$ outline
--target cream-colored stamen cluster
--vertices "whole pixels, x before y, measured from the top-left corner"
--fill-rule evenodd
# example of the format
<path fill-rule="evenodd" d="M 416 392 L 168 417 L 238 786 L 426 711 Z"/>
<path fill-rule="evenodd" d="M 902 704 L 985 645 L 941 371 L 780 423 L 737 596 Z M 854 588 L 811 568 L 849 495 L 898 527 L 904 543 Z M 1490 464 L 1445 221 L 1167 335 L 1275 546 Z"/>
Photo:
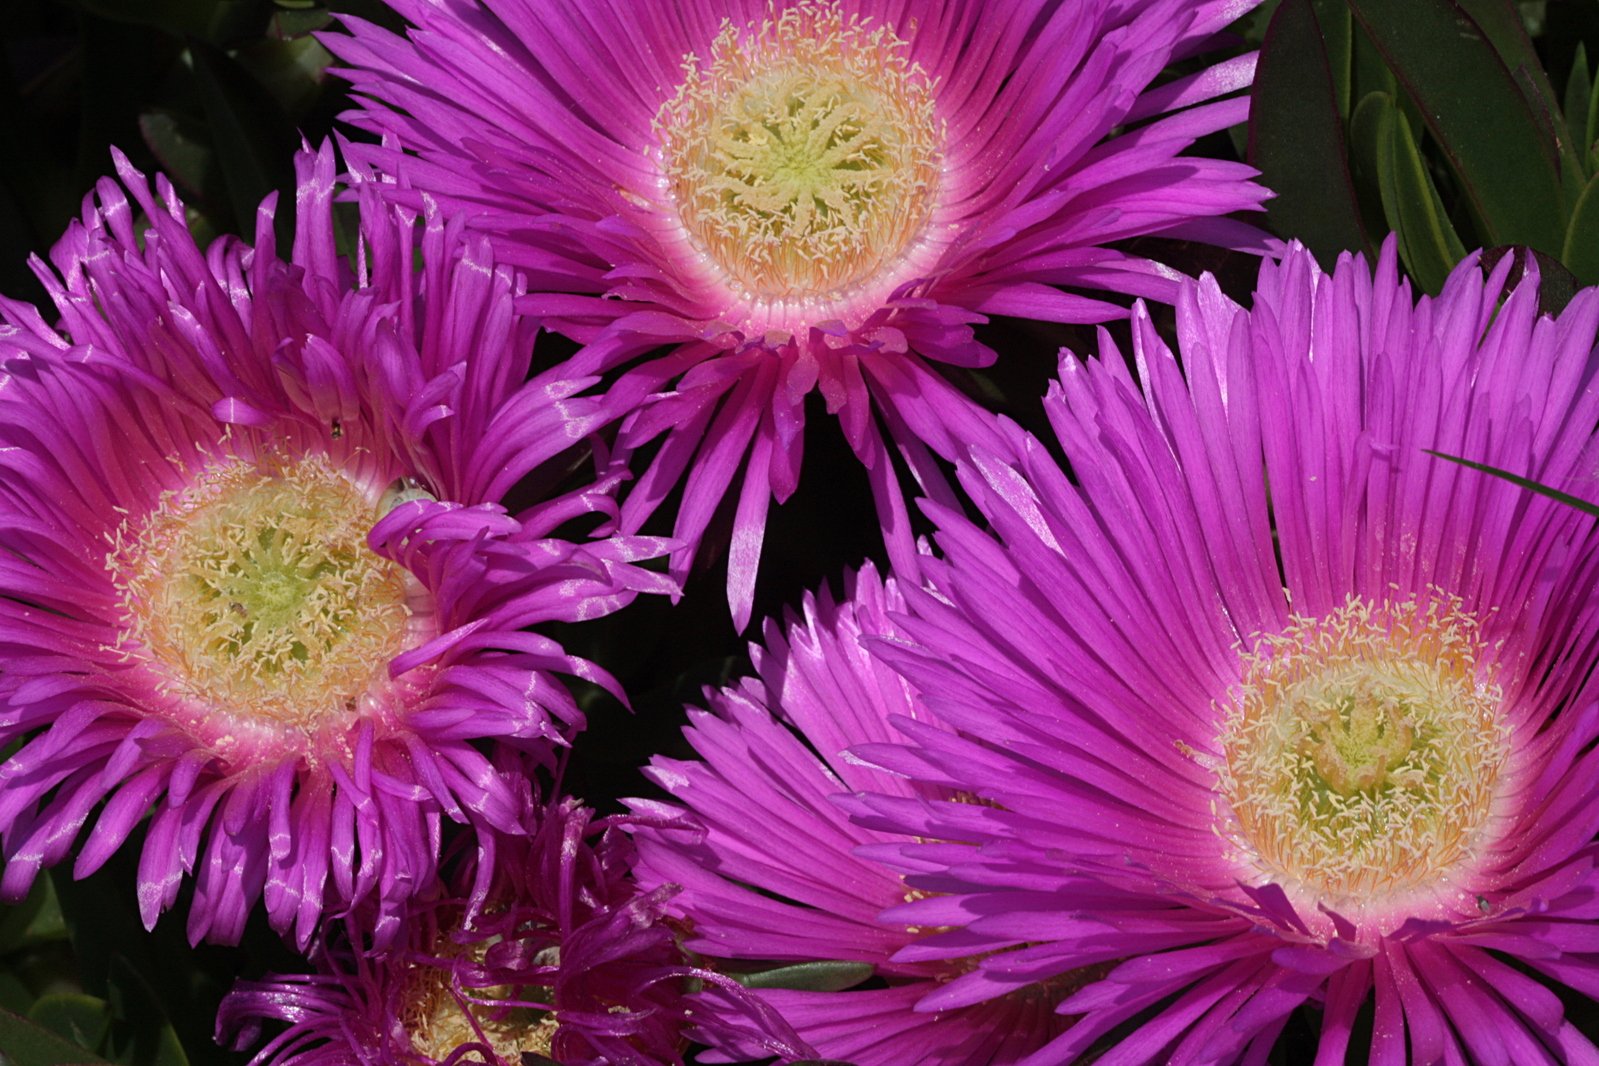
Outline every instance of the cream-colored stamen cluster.
<path fill-rule="evenodd" d="M 208 470 L 182 491 L 168 493 L 136 531 L 125 527 L 108 562 L 124 599 L 125 646 L 138 647 L 161 670 L 171 691 L 234 716 L 308 728 L 330 715 L 349 710 L 403 648 L 409 615 L 405 571 L 370 550 L 365 537 L 377 518 L 374 501 L 318 455 L 297 460 L 229 461 Z"/>
<path fill-rule="evenodd" d="M 411 1039 L 413 1051 L 442 1063 L 462 1045 L 487 1043 L 498 1060 L 510 1064 L 520 1063 L 525 1052 L 549 1058 L 558 1024 L 554 1013 L 521 1006 L 495 1007 L 491 1001 L 512 998 L 513 989 L 502 987 L 453 990 L 448 969 L 417 965 L 410 972 L 402 998 L 401 1021 Z M 444 956 L 460 955 L 463 950 L 446 944 Z M 530 996 L 548 993 L 542 989 L 520 990 Z M 483 952 L 481 946 L 472 953 L 480 962 Z"/>
<path fill-rule="evenodd" d="M 683 84 L 656 116 L 664 177 L 690 238 L 724 273 L 730 286 L 756 300 L 832 298 L 870 278 L 908 247 L 930 218 L 942 164 L 943 125 L 935 116 L 932 81 L 908 57 L 908 44 L 891 29 L 840 11 L 838 4 L 805 0 L 744 33 L 727 22 L 713 45 L 709 67 L 702 70 L 695 55 L 685 57 Z"/>
<path fill-rule="evenodd" d="M 1297 618 L 1283 633 L 1258 637 L 1243 662 L 1243 678 L 1226 712 L 1220 785 L 1235 823 L 1227 829 L 1262 875 L 1331 901 L 1378 902 L 1434 883 L 1471 858 L 1491 811 L 1497 781 L 1506 756 L 1507 734 L 1498 714 L 1502 693 L 1482 664 L 1476 621 L 1455 600 L 1442 597 L 1381 606 L 1352 596 L 1343 608 L 1319 618 Z"/>

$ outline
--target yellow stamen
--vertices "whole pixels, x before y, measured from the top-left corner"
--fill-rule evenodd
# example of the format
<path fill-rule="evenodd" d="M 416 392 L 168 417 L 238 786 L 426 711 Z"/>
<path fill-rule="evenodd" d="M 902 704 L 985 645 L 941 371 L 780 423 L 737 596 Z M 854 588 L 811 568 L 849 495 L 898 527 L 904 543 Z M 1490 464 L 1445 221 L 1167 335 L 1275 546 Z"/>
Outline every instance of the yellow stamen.
<path fill-rule="evenodd" d="M 509 1064 L 521 1064 L 523 1052 L 548 1058 L 558 1023 L 554 1013 L 530 1007 L 495 1005 L 494 1000 L 547 998 L 548 989 L 496 987 L 454 989 L 447 968 L 413 964 L 402 998 L 401 1019 L 415 1052 L 442 1063 L 462 1045 L 487 1043 L 499 1061 Z M 445 942 L 440 953 L 447 958 L 469 954 L 481 962 L 486 945 L 464 948 Z"/>
<path fill-rule="evenodd" d="M 365 537 L 378 516 L 373 500 L 320 456 L 297 460 L 230 461 L 213 466 L 182 491 L 169 492 L 136 529 L 125 525 L 107 562 L 124 599 L 124 646 L 137 648 L 166 676 L 170 690 L 231 715 L 305 728 L 353 708 L 363 692 L 386 676 L 387 661 L 403 649 L 411 613 L 405 571 L 370 550 Z"/>
<path fill-rule="evenodd" d="M 713 45 L 708 69 L 691 54 L 684 59 L 684 82 L 656 116 L 664 176 L 690 239 L 720 268 L 732 289 L 760 301 L 835 299 L 874 276 L 909 247 L 930 218 L 942 164 L 943 123 L 935 117 L 932 81 L 908 57 L 908 43 L 888 28 L 842 12 L 835 2 L 803 0 L 744 32 L 726 22 Z"/>
<path fill-rule="evenodd" d="M 1344 607 L 1319 619 L 1296 618 L 1283 633 L 1259 637 L 1243 660 L 1243 678 L 1226 712 L 1220 785 L 1236 824 L 1229 830 L 1261 874 L 1331 901 L 1378 901 L 1426 886 L 1458 869 L 1473 856 L 1491 809 L 1507 746 L 1507 731 L 1498 718 L 1502 693 L 1482 663 L 1476 621 L 1452 598 L 1378 606 L 1352 596 Z"/>

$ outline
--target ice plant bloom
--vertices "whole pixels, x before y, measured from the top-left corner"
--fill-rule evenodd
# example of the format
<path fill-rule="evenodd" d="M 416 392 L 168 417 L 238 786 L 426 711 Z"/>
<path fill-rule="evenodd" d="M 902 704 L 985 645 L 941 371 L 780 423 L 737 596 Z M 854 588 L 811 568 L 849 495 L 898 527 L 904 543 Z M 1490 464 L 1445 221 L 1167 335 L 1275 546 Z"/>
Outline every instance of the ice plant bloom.
<path fill-rule="evenodd" d="M 642 894 L 626 875 L 633 848 L 614 819 L 598 819 L 572 799 L 564 799 L 527 813 L 527 834 L 497 849 L 492 888 L 478 901 L 466 887 L 478 879 L 468 864 L 454 873 L 458 888 L 414 904 L 403 944 L 379 957 L 358 950 L 364 931 L 352 920 L 351 936 L 318 945 L 316 974 L 279 976 L 238 985 L 219 1011 L 218 1032 L 243 1049 L 260 1042 L 264 1020 L 289 1022 L 253 1058 L 255 1066 L 430 1066 L 467 1061 L 500 1066 L 524 1066 L 524 1054 L 572 1066 L 681 1064 L 689 1035 L 703 1035 L 704 993 L 695 993 L 693 982 L 731 982 L 687 965 L 660 905 L 670 890 Z M 732 1026 L 754 1038 L 765 1054 L 793 1058 L 810 1053 L 775 1016 L 747 995 L 722 995 L 717 1002 Z"/>
<path fill-rule="evenodd" d="M 1388 242 L 1375 271 L 1347 256 L 1327 275 L 1301 247 L 1262 267 L 1252 311 L 1231 304 L 1210 279 L 1185 286 L 1176 309 L 1182 367 L 1142 314 L 1134 315 L 1131 365 L 1105 336 L 1098 361 L 1066 360 L 1046 407 L 1075 482 L 1043 444 L 1010 426 L 1005 452 L 974 451 L 960 471 L 989 528 L 934 506 L 942 561 L 923 565 L 932 592 L 909 588 L 895 641 L 873 646 L 912 682 L 945 729 L 901 723 L 916 744 L 861 746 L 855 757 L 970 794 L 975 804 L 860 795 L 850 809 L 865 825 L 915 835 L 896 862 L 920 896 L 884 917 L 944 929 L 904 948 L 904 965 L 982 954 L 981 961 L 916 1004 L 932 1015 L 1059 982 L 1066 1030 L 1026 1062 L 1260 1063 L 1296 1009 L 1319 1027 L 1316 1063 L 1540 1062 L 1599 1061 L 1595 1047 L 1565 1018 L 1556 987 L 1599 994 L 1595 831 L 1599 829 L 1598 538 L 1592 518 L 1513 484 L 1428 455 L 1427 449 L 1484 462 L 1589 498 L 1599 496 L 1595 384 L 1599 291 L 1581 292 L 1557 318 L 1539 317 L 1535 275 L 1507 291 L 1508 257 L 1484 278 L 1473 255 L 1455 270 L 1438 298 L 1413 301 Z M 1348 1046 L 1369 1003 L 1369 1048 Z"/>
<path fill-rule="evenodd" d="M 737 490 L 727 581 L 736 621 L 747 620 L 769 501 L 787 499 L 800 477 L 806 396 L 818 389 L 868 471 L 895 564 L 909 572 L 916 560 L 889 445 L 930 492 L 948 491 L 930 452 L 954 459 L 981 423 L 932 365 L 982 366 L 996 357 L 971 330 L 989 314 L 1088 323 L 1126 315 L 1122 305 L 1060 287 L 1174 299 L 1175 271 L 1106 245 L 1146 234 L 1257 248 L 1259 234 L 1222 216 L 1258 207 L 1266 194 L 1245 166 L 1185 155 L 1196 139 L 1244 120 L 1252 55 L 1151 87 L 1168 63 L 1203 50 L 1253 0 L 1033 0 L 989 6 L 933 0 L 690 0 L 680 3 L 397 0 L 393 6 L 414 25 L 404 38 L 348 17 L 349 36 L 326 36 L 364 102 L 349 120 L 384 136 L 385 144 L 351 149 L 377 169 L 406 175 L 413 202 L 424 190 L 490 236 L 500 257 L 529 271 L 528 309 L 585 347 L 580 365 L 608 375 L 610 413 L 621 418 L 621 456 L 660 443 L 623 505 L 623 528 L 636 530 L 680 484 L 674 565 L 681 573 L 723 496 Z"/>
<path fill-rule="evenodd" d="M 920 785 L 850 759 L 851 747 L 903 740 L 894 720 L 929 718 L 910 686 L 870 651 L 870 641 L 893 636 L 892 615 L 905 607 L 894 580 L 884 583 L 870 566 L 855 574 L 845 599 L 807 598 L 801 619 L 766 626 L 765 647 L 753 650 L 760 677 L 708 696 L 708 710 L 692 712 L 686 735 L 699 760 L 655 759 L 646 773 L 678 802 L 633 801 L 636 812 L 653 819 L 638 830 L 638 877 L 645 886 L 683 886 L 665 905 L 692 931 L 685 946 L 727 969 L 763 969 L 817 961 L 859 965 L 837 971 L 843 984 L 878 977 L 870 986 L 837 990 L 764 989 L 759 994 L 824 1057 L 866 1066 L 978 1066 L 1019 1062 L 1065 1028 L 1052 1000 L 1036 988 L 932 1016 L 916 1013 L 915 1004 L 977 964 L 974 956 L 900 962 L 896 957 L 931 929 L 881 918 L 881 914 L 920 896 L 884 858 L 913 838 L 853 825 L 839 802 L 857 791 L 917 802 L 959 799 L 951 787 Z M 735 1056 L 756 1054 L 757 1049 L 732 1043 L 720 1049 Z"/>
<path fill-rule="evenodd" d="M 273 250 L 272 202 L 263 205 L 253 248 L 228 238 L 202 252 L 185 229 L 183 207 L 163 180 L 156 192 L 118 156 L 123 187 L 105 179 L 52 254 L 58 274 L 37 266 L 60 315 L 59 333 L 26 306 L 6 303 L 0 334 L 0 621 L 6 664 L 0 675 L 0 808 L 7 898 L 23 894 L 39 868 L 64 859 L 93 815 L 73 872 L 96 870 L 149 812 L 139 873 L 139 905 L 147 924 L 173 902 L 186 875 L 194 875 L 190 936 L 232 942 L 259 899 L 275 927 L 304 946 L 324 909 L 369 901 L 383 941 L 404 898 L 432 883 L 443 820 L 512 830 L 516 792 L 478 748 L 487 739 L 546 753 L 582 721 L 556 671 L 605 677 L 524 626 L 603 613 L 666 581 L 631 564 L 661 548 L 640 538 L 574 544 L 548 536 L 565 519 L 608 503 L 593 489 L 555 497 L 513 518 L 497 501 L 595 424 L 594 406 L 558 368 L 528 380 L 534 328 L 512 313 L 517 287 L 479 239 L 430 215 L 423 225 L 358 182 L 361 251 L 354 271 L 334 250 L 332 150 L 301 154 L 296 234 L 286 259 Z"/>

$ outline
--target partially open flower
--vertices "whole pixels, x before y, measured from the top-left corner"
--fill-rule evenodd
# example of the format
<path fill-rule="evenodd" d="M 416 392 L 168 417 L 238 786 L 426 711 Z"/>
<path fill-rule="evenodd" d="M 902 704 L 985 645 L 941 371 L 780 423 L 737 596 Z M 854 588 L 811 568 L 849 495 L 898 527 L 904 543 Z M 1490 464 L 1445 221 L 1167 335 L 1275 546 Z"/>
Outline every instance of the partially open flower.
<path fill-rule="evenodd" d="M 394 7 L 415 25 L 405 39 L 349 17 L 350 36 L 324 37 L 365 101 L 350 120 L 385 136 L 384 145 L 356 148 L 362 159 L 423 189 L 492 238 L 498 255 L 530 272 L 526 307 L 586 347 L 579 364 L 619 375 L 608 395 L 624 452 L 662 441 L 623 506 L 623 523 L 635 529 L 681 484 L 675 567 L 684 568 L 724 494 L 738 492 L 727 587 L 737 622 L 747 621 L 769 499 L 785 500 L 800 478 L 806 394 L 819 390 L 870 475 L 895 565 L 909 573 L 916 561 L 889 445 L 934 492 L 944 483 L 929 450 L 952 460 L 980 425 L 970 404 L 926 360 L 971 367 L 994 359 L 970 328 L 992 314 L 1087 323 L 1125 315 L 1122 306 L 1061 287 L 1174 299 L 1176 272 L 1107 244 L 1148 234 L 1259 248 L 1261 234 L 1222 216 L 1258 207 L 1266 194 L 1245 166 L 1185 155 L 1196 139 L 1244 120 L 1254 57 L 1245 56 L 1151 87 L 1166 66 L 1206 48 L 1224 25 L 1254 5 L 1248 0 L 1026 0 L 998 5 L 870 0 L 695 0 L 677 3 L 398 2 Z"/>
<path fill-rule="evenodd" d="M 0 333 L 0 624 L 7 656 L 0 682 L 0 743 L 17 745 L 0 769 L 6 896 L 22 894 L 40 867 L 63 860 L 96 810 L 74 872 L 96 870 L 152 809 L 139 870 L 140 911 L 150 924 L 194 874 L 190 936 L 231 942 L 263 895 L 272 925 L 305 945 L 325 908 L 376 898 L 380 940 L 392 934 L 394 908 L 433 879 L 442 819 L 511 830 L 517 793 L 472 742 L 490 738 L 545 753 L 582 719 L 555 672 L 604 677 L 524 626 L 601 614 L 666 581 L 631 564 L 662 549 L 643 538 L 571 544 L 548 534 L 569 517 L 608 505 L 597 488 L 551 499 L 513 518 L 497 503 L 512 485 L 579 441 L 597 414 L 559 367 L 528 382 L 534 328 L 512 314 L 516 285 L 483 244 L 430 214 L 424 227 L 358 182 L 361 255 L 353 269 L 334 253 L 332 148 L 301 154 L 296 237 L 287 260 L 274 253 L 271 202 L 263 206 L 254 248 L 226 238 L 203 252 L 186 231 L 182 203 L 117 158 L 123 186 L 106 179 L 52 254 L 60 277 L 38 266 L 62 317 L 58 333 L 28 308 L 8 303 Z"/>
<path fill-rule="evenodd" d="M 473 871 L 471 862 L 453 872 L 461 884 L 412 905 L 403 942 L 377 957 L 362 950 L 364 931 L 356 918 L 347 925 L 348 934 L 318 946 L 314 976 L 279 976 L 240 984 L 222 1005 L 217 1030 L 243 1048 L 259 1042 L 264 1018 L 290 1023 L 259 1051 L 253 1063 L 275 1066 L 315 1066 L 482 1063 L 505 1066 L 550 1060 L 568 1066 L 663 1066 L 681 1063 L 690 1037 L 711 1035 L 701 1027 L 737 1026 L 764 1054 L 791 1058 L 811 1053 L 779 1019 L 723 977 L 689 966 L 661 906 L 670 890 L 641 893 L 627 876 L 632 847 L 618 827 L 568 798 L 525 815 L 526 837 L 503 841 L 492 868 Z M 716 1013 L 706 1012 L 700 987 L 706 980 L 722 986 Z M 464 888 L 486 875 L 492 884 L 480 899 Z"/>

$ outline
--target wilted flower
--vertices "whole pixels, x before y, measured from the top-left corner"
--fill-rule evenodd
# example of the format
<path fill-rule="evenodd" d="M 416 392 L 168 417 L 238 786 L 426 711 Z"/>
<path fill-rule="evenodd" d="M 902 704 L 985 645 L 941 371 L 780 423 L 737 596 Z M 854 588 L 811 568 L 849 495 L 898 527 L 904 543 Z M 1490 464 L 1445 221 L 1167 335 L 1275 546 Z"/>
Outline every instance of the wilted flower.
<path fill-rule="evenodd" d="M 258 1042 L 262 1018 L 290 1022 L 252 1061 L 273 1066 L 383 1066 L 475 1062 L 504 1066 L 550 1060 L 571 1066 L 648 1066 L 680 1062 L 689 1034 L 704 1035 L 699 983 L 716 976 L 688 966 L 660 906 L 670 889 L 641 894 L 627 876 L 632 847 L 613 820 L 594 820 L 592 812 L 567 798 L 526 815 L 527 835 L 497 849 L 491 887 L 481 900 L 460 888 L 414 906 L 403 943 L 387 954 L 374 957 L 360 950 L 364 931 L 354 922 L 352 935 L 318 948 L 318 973 L 241 983 L 222 1005 L 218 1033 L 236 1032 L 240 1047 Z M 810 1053 L 774 1015 L 740 992 L 718 997 L 727 1024 L 759 1037 L 764 1053 L 794 1057 Z"/>

